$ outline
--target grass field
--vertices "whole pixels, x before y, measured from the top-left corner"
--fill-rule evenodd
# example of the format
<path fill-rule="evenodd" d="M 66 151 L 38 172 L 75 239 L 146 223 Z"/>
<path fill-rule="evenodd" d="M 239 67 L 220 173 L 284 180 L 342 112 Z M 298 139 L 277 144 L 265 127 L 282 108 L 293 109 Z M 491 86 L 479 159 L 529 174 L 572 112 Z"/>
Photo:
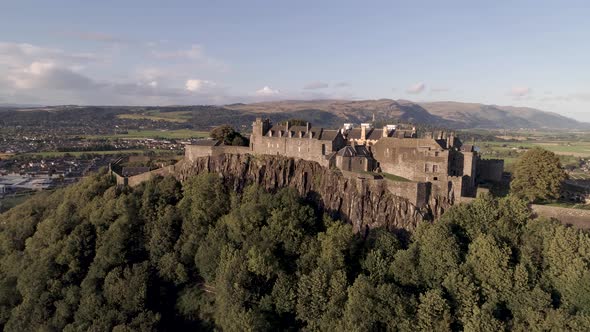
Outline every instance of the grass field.
<path fill-rule="evenodd" d="M 142 139 L 151 138 L 174 139 L 204 138 L 209 136 L 209 132 L 191 130 L 189 129 L 181 129 L 177 130 L 129 130 L 126 134 L 106 135 L 93 135 L 83 137 L 89 139 Z"/>
<path fill-rule="evenodd" d="M 152 110 L 138 113 L 121 114 L 117 116 L 122 119 L 145 119 L 155 121 L 164 121 L 182 123 L 190 121 L 192 118 L 192 113 L 188 111 L 168 112 L 161 112 L 158 110 Z"/>
<path fill-rule="evenodd" d="M 579 158 L 590 158 L 590 141 L 582 140 L 559 140 L 553 139 L 549 140 L 537 140 L 515 141 L 476 141 L 475 144 L 479 149 L 484 159 L 503 159 L 505 162 L 505 170 L 510 171 L 520 155 L 530 149 L 535 147 L 539 147 L 553 152 L 559 156 L 561 161 L 564 166 L 569 165 L 577 165 Z"/>

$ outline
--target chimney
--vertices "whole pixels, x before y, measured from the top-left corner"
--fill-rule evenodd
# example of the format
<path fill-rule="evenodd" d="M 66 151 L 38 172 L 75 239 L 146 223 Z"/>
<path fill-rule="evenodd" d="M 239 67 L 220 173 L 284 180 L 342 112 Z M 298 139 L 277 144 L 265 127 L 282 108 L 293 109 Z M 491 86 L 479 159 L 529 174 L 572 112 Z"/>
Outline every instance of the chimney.
<path fill-rule="evenodd" d="M 310 123 L 308 121 L 306 124 L 306 132 L 309 132 L 311 127 Z"/>
<path fill-rule="evenodd" d="M 285 131 L 286 137 L 290 137 L 291 136 L 289 132 L 289 123 L 287 120 L 285 126 Z"/>
<path fill-rule="evenodd" d="M 361 140 L 365 140 L 366 136 L 365 137 L 366 133 L 366 126 L 361 126 Z"/>
<path fill-rule="evenodd" d="M 389 135 L 389 134 L 387 126 L 384 126 L 383 128 L 383 132 L 382 137 L 388 137 Z"/>

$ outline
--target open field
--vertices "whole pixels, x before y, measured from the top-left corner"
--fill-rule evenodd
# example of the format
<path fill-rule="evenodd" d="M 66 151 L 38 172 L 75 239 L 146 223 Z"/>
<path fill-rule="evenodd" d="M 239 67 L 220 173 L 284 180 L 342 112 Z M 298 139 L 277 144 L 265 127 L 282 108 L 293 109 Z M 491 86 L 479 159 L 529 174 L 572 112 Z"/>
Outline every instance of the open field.
<path fill-rule="evenodd" d="M 489 141 L 485 142 L 476 142 L 476 145 L 482 149 L 487 146 L 495 150 L 500 151 L 527 149 L 538 147 L 551 151 L 559 155 L 567 155 L 579 157 L 590 157 L 590 142 L 555 141 L 538 141 L 502 142 Z"/>
<path fill-rule="evenodd" d="M 137 113 L 121 114 L 117 116 L 122 119 L 145 119 L 155 121 L 163 121 L 183 123 L 192 120 L 192 112 L 188 111 L 166 112 L 162 112 L 158 110 L 153 110 Z"/>
<path fill-rule="evenodd" d="M 498 141 L 494 140 L 490 141 L 474 141 L 475 145 L 479 148 L 480 152 L 485 159 L 503 159 L 505 162 L 505 170 L 510 171 L 520 155 L 530 149 L 538 147 L 551 151 L 558 155 L 563 165 L 575 167 L 579 165 L 579 158 L 585 159 L 590 158 L 590 137 L 585 133 L 559 133 L 535 132 L 526 134 L 528 139 L 524 140 Z M 511 137 L 517 137 L 522 138 L 521 133 L 510 133 Z"/>
<path fill-rule="evenodd" d="M 129 130 L 126 134 L 106 135 L 91 135 L 83 137 L 89 139 L 141 139 L 152 138 L 175 139 L 203 138 L 208 137 L 210 133 L 203 131 L 197 131 L 189 129 L 180 129 L 178 130 Z"/>

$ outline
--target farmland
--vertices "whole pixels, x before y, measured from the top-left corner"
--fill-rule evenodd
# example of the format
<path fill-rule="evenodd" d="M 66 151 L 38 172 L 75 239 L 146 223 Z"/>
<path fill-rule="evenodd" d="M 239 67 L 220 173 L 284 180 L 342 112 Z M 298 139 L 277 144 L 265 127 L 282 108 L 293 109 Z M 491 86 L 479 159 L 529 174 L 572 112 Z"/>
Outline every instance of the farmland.
<path fill-rule="evenodd" d="M 156 121 L 164 121 L 171 122 L 184 123 L 189 122 L 192 118 L 192 111 L 183 111 L 163 112 L 159 110 L 147 110 L 149 111 L 134 112 L 132 113 L 120 114 L 116 117 L 123 119 L 141 120 L 142 119 Z"/>
<path fill-rule="evenodd" d="M 563 165 L 567 168 L 573 170 L 580 165 L 581 159 L 590 159 L 590 134 L 582 132 L 578 133 L 554 132 L 517 132 L 509 134 L 498 135 L 495 140 L 475 140 L 474 143 L 478 147 L 483 158 L 490 159 L 504 159 L 506 170 L 510 170 L 521 154 L 532 148 L 539 147 L 553 152 L 559 156 Z M 582 177 L 587 175 L 581 172 L 578 176 Z"/>

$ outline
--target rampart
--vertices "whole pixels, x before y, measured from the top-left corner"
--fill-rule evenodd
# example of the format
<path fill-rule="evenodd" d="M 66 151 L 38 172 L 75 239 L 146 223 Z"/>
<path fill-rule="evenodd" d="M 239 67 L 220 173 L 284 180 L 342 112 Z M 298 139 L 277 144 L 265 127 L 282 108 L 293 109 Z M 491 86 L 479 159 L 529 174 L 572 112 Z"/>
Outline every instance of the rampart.
<path fill-rule="evenodd" d="M 578 228 L 586 229 L 590 229 L 590 210 L 557 207 L 553 206 L 541 205 L 531 205 L 531 209 L 534 215 L 541 217 L 554 218 L 559 220 L 565 224 L 570 224 Z"/>
<path fill-rule="evenodd" d="M 185 160 L 192 161 L 196 160 L 198 158 L 210 156 L 215 156 L 225 154 L 244 154 L 249 153 L 249 147 L 239 146 L 212 146 L 190 145 L 185 145 Z"/>

